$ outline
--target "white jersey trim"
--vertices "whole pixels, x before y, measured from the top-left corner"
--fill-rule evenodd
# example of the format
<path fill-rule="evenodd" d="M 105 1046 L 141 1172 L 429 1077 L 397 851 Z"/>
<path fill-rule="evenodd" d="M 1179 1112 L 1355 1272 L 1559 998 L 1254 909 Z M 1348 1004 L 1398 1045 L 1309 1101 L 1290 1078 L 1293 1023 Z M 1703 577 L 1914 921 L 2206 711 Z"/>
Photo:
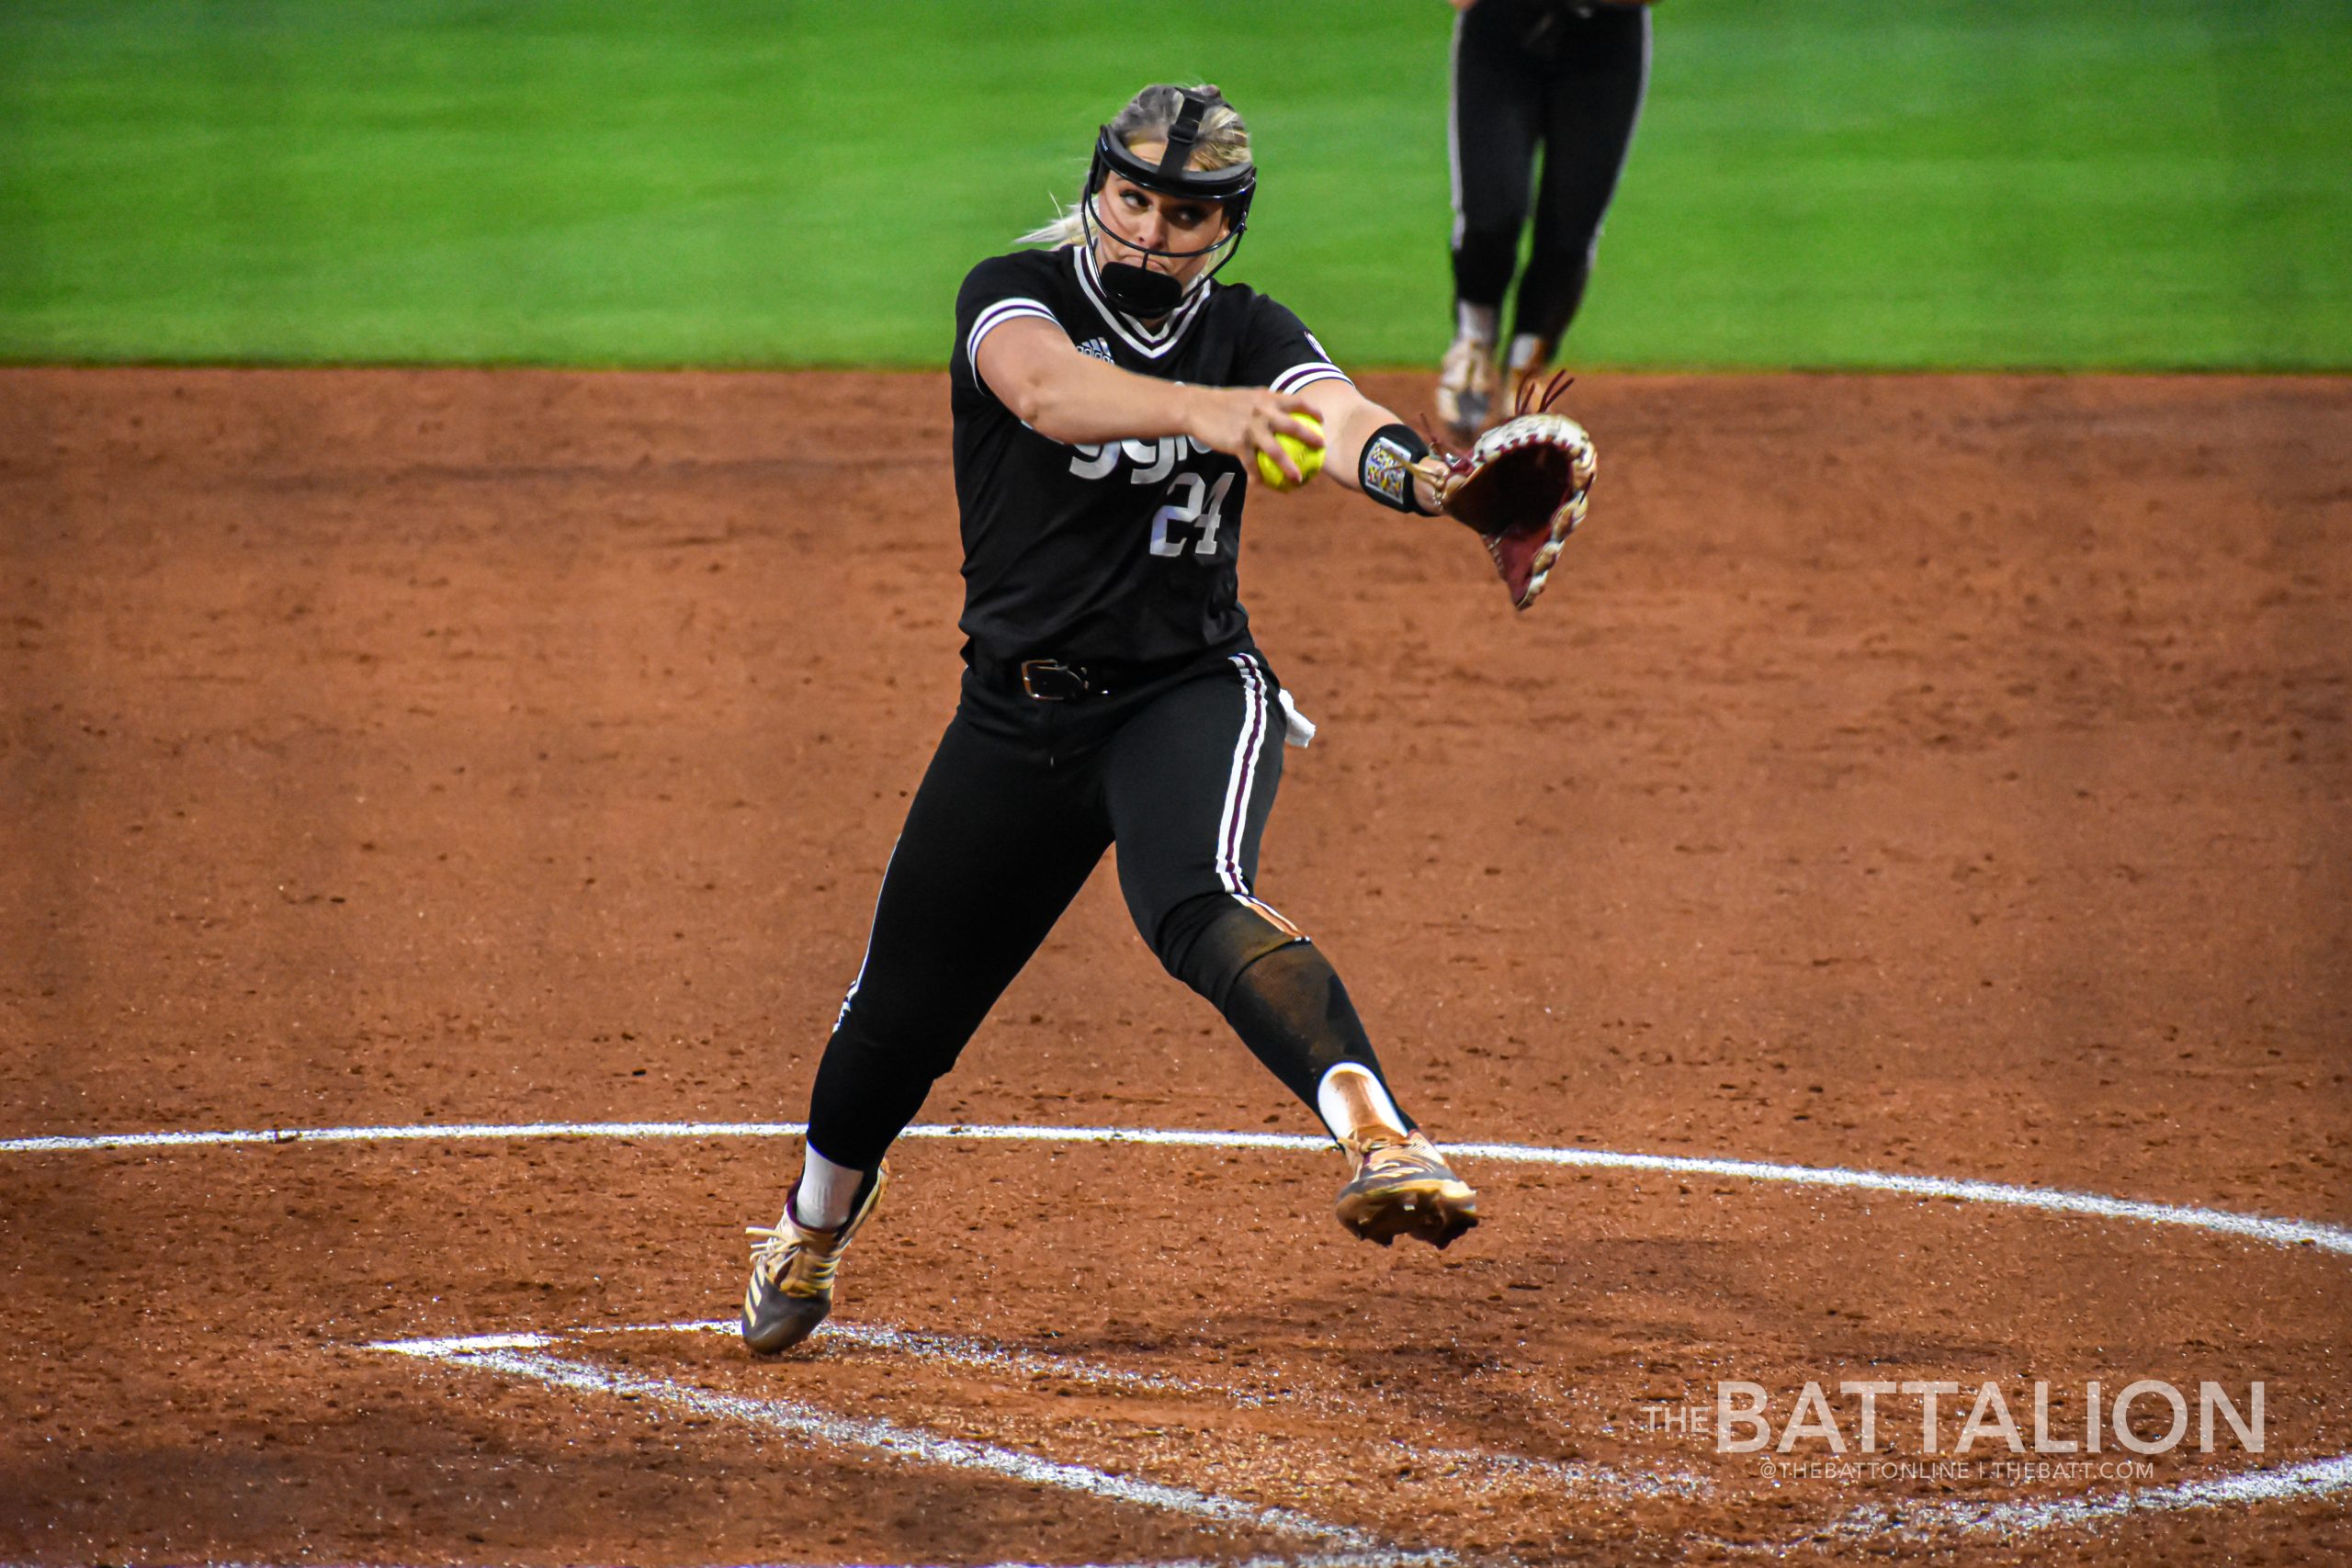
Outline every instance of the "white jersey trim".
<path fill-rule="evenodd" d="M 894 862 L 899 840 L 894 840 L 890 854 L 887 859 L 881 886 L 877 887 L 873 920 L 869 923 L 869 937 L 857 974 L 853 979 L 843 998 L 833 1026 L 836 1032 L 845 1021 L 861 987 L 870 961 L 876 926 L 878 922 L 878 917 L 883 887 L 887 886 L 889 870 Z"/>
<path fill-rule="evenodd" d="M 1228 659 L 1240 675 L 1244 693 L 1244 714 L 1229 773 L 1227 791 L 1221 815 L 1216 867 L 1226 892 L 1293 940 L 1306 941 L 1306 933 L 1280 911 L 1255 896 L 1241 860 L 1250 797 L 1255 788 L 1263 749 L 1273 716 L 1267 698 L 1267 679 L 1254 659 L 1246 654 L 1234 654 Z M 1286 693 L 1282 694 L 1282 711 L 1286 716 L 1292 712 Z"/>
<path fill-rule="evenodd" d="M 1219 830 L 1215 863 L 1226 892 L 1245 897 L 1251 892 L 1239 858 L 1249 806 L 1269 720 L 1263 679 L 1254 660 L 1245 654 L 1228 656 L 1239 675 L 1244 693 L 1244 712 L 1229 768 L 1227 789 L 1219 816 Z"/>
<path fill-rule="evenodd" d="M 1073 267 L 1080 287 L 1104 321 L 1136 353 L 1151 360 L 1164 357 L 1178 345 L 1217 285 L 1206 278 L 1157 329 L 1114 309 L 1102 292 L 1091 249 L 1083 244 L 1069 247 L 1074 256 Z"/>
<path fill-rule="evenodd" d="M 1453 221 L 1450 241 L 1451 249 L 1460 251 L 1466 233 L 1466 216 L 1464 197 L 1460 142 L 1459 54 L 1464 15 L 1457 11 L 1450 37 L 1448 67 L 1447 151 Z"/>
<path fill-rule="evenodd" d="M 1025 298 L 1012 298 L 994 303 L 979 313 L 967 335 L 966 350 L 975 383 L 984 390 L 989 389 L 978 365 L 978 350 L 986 335 L 1007 321 L 1023 317 L 1035 317 L 1057 325 L 1060 324 L 1049 308 L 1038 300 Z"/>
<path fill-rule="evenodd" d="M 1271 383 L 1271 389 L 1280 393 L 1292 393 L 1317 381 L 1335 379 L 1352 385 L 1351 379 L 1338 367 L 1327 361 L 1297 366 L 1283 373 Z"/>

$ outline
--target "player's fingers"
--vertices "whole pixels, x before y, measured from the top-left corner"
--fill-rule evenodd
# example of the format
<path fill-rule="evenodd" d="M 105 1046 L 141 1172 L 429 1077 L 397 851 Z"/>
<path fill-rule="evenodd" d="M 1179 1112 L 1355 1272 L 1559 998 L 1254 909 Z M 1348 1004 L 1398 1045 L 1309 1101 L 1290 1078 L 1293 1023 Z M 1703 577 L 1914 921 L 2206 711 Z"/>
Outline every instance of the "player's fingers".
<path fill-rule="evenodd" d="M 1283 475 L 1285 480 L 1293 484 L 1303 483 L 1306 476 L 1272 429 L 1269 428 L 1262 433 L 1253 429 L 1251 444 L 1255 462 L 1269 463 Z"/>
<path fill-rule="evenodd" d="M 1325 443 L 1315 405 L 1298 394 L 1275 394 L 1274 406 L 1279 412 L 1276 421 L 1276 428 L 1299 438 L 1310 446 L 1321 447 Z"/>
<path fill-rule="evenodd" d="M 1281 442 L 1271 439 L 1260 449 L 1283 475 L 1286 481 L 1293 484 L 1302 483 L 1306 476 Z"/>
<path fill-rule="evenodd" d="M 1321 448 L 1326 445 L 1326 437 L 1319 423 L 1309 410 L 1301 414 L 1286 414 L 1276 417 L 1272 426 L 1278 433 L 1289 434 L 1309 447 Z"/>
<path fill-rule="evenodd" d="M 1258 410 L 1269 430 L 1272 434 L 1286 435 L 1310 448 L 1322 448 L 1326 441 L 1313 405 L 1296 394 L 1278 394 L 1269 391 L 1261 396 Z"/>
<path fill-rule="evenodd" d="M 1464 476 L 1432 458 L 1424 458 L 1413 465 L 1417 491 L 1425 495 L 1429 506 L 1441 513 L 1446 510 Z"/>

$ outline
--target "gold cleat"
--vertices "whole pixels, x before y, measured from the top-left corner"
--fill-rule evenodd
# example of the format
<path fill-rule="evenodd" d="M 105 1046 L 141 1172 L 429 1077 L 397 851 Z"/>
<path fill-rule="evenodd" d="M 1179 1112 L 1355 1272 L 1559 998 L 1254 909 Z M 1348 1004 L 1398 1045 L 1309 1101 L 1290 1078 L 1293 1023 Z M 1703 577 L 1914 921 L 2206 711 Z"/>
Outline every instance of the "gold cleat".
<path fill-rule="evenodd" d="M 1512 365 L 1508 371 L 1508 400 L 1499 412 L 1499 418 L 1536 412 L 1548 406 L 1547 391 L 1556 395 L 1551 366 L 1553 344 L 1538 341 L 1525 363 Z"/>
<path fill-rule="evenodd" d="M 789 1198 L 778 1224 L 772 1229 L 747 1226 L 747 1234 L 761 1240 L 752 1251 L 752 1269 L 742 1308 L 741 1331 L 745 1343 L 754 1354 L 775 1355 L 805 1340 L 829 1314 L 838 1265 L 852 1237 L 877 1206 L 887 1180 L 887 1167 L 877 1167 L 860 1194 L 848 1222 L 834 1231 L 815 1230 L 800 1225 L 795 1217 Z"/>
<path fill-rule="evenodd" d="M 1345 1145 L 1359 1162 L 1356 1173 L 1340 1192 L 1335 1208 L 1340 1223 L 1356 1235 L 1388 1247 L 1398 1235 L 1414 1236 L 1442 1249 L 1477 1224 L 1476 1193 L 1453 1172 L 1424 1134 L 1375 1126 L 1348 1139 Z"/>

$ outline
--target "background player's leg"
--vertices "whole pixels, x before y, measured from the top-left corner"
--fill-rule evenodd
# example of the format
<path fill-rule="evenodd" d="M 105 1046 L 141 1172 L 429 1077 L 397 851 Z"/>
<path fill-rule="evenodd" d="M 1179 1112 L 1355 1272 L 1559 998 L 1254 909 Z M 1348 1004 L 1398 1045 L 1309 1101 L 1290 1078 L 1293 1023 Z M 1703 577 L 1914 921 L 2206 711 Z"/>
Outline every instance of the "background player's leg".
<path fill-rule="evenodd" d="M 961 718 L 949 726 L 913 802 L 884 876 L 865 958 L 827 1043 L 811 1095 L 810 1148 L 842 1168 L 868 1172 L 919 1110 L 933 1080 L 946 1072 L 996 999 L 1040 943 L 1102 856 L 1111 834 L 1084 779 L 1046 768 L 1035 753 L 978 733 Z"/>
<path fill-rule="evenodd" d="M 1323 955 L 1289 920 L 1253 893 L 1260 843 L 1280 780 L 1284 723 L 1272 680 L 1255 658 L 1238 655 L 1229 677 L 1188 681 L 1125 724 L 1105 757 L 1104 791 L 1115 836 L 1120 881 L 1131 915 L 1167 968 L 1213 1003 L 1259 1059 L 1311 1108 L 1332 1067 L 1353 1064 L 1381 1085 L 1378 1059 L 1343 984 Z"/>
<path fill-rule="evenodd" d="M 1543 81 L 1531 68 L 1523 48 L 1521 6 L 1509 3 L 1476 5 L 1457 18 L 1453 48 L 1449 151 L 1453 197 L 1453 259 L 1457 303 L 1498 310 L 1509 288 L 1530 201 L 1536 144 L 1543 129 Z"/>
<path fill-rule="evenodd" d="M 1485 0 L 1455 18 L 1448 141 L 1454 214 L 1451 243 L 1455 303 L 1454 338 L 1441 367 L 1436 400 L 1438 419 L 1457 440 L 1470 440 L 1493 416 L 1498 378 L 1496 349 L 1502 303 L 1510 287 L 1530 201 L 1535 148 L 1542 126 L 1542 80 L 1531 71 L 1521 37 L 1527 22 L 1515 0 Z"/>
<path fill-rule="evenodd" d="M 1548 367 L 1553 353 L 1573 319 L 1589 284 L 1603 222 L 1634 137 L 1649 73 L 1651 22 L 1647 8 L 1600 6 L 1583 17 L 1566 17 L 1544 105 L 1544 167 L 1530 258 L 1517 295 L 1509 365 L 1513 390 L 1518 382 Z"/>

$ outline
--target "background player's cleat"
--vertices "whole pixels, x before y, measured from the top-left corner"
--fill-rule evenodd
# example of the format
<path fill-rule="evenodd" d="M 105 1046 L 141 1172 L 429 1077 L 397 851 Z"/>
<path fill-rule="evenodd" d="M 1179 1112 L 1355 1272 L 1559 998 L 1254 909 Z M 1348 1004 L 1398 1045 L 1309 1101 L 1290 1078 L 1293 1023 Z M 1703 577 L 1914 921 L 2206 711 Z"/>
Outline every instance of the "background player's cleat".
<path fill-rule="evenodd" d="M 1513 372 L 1508 377 L 1508 397 L 1497 410 L 1497 423 L 1501 423 L 1515 415 L 1544 408 L 1545 392 L 1555 375 L 1548 366 L 1536 366 L 1522 371 Z"/>
<path fill-rule="evenodd" d="M 1506 399 L 1495 412 L 1496 422 L 1547 407 L 1546 394 L 1552 388 L 1554 374 L 1551 366 L 1553 344 L 1532 337 L 1513 340 L 1510 365 L 1504 377 Z"/>
<path fill-rule="evenodd" d="M 1434 402 L 1438 419 L 1453 440 L 1464 444 L 1474 441 L 1496 416 L 1495 400 L 1501 379 L 1493 343 L 1464 334 L 1457 336 L 1442 358 Z"/>
<path fill-rule="evenodd" d="M 1413 1235 L 1442 1249 L 1477 1224 L 1476 1194 L 1448 1168 L 1426 1136 L 1374 1126 L 1349 1139 L 1345 1145 L 1358 1161 L 1358 1170 L 1339 1194 L 1335 1209 L 1341 1224 L 1357 1235 L 1388 1247 L 1398 1235 Z"/>
<path fill-rule="evenodd" d="M 762 1239 L 752 1252 L 752 1269 L 742 1308 L 741 1331 L 746 1344 L 754 1354 L 774 1355 L 805 1340 L 830 1314 L 834 1279 L 842 1255 L 855 1233 L 877 1205 L 887 1180 L 887 1167 L 877 1167 L 860 1190 L 848 1221 L 836 1231 L 811 1230 L 797 1224 L 789 1198 L 776 1228 L 747 1227 L 747 1235 Z"/>

